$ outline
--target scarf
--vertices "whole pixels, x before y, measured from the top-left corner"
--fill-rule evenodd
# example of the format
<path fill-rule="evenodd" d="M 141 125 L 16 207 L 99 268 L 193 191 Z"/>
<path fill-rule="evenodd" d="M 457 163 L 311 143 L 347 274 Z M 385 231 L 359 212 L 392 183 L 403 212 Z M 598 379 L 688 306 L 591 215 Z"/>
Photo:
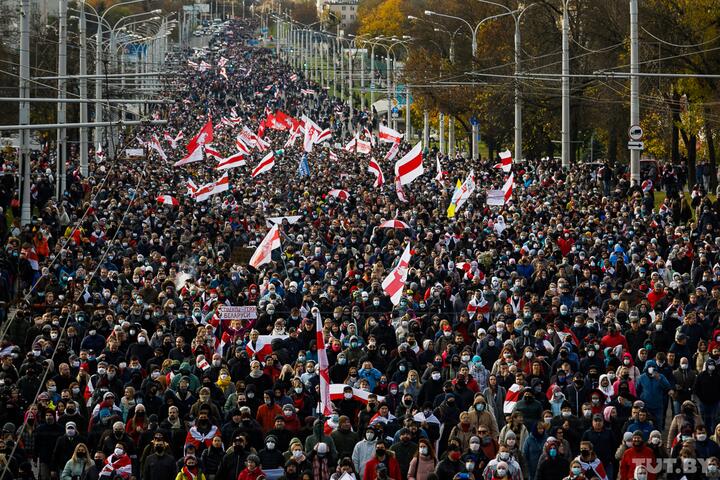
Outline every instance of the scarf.
<path fill-rule="evenodd" d="M 315 455 L 313 459 L 313 480 L 329 480 L 329 474 L 327 462 Z"/>
<path fill-rule="evenodd" d="M 232 380 L 229 374 L 228 374 L 226 379 L 224 380 L 218 376 L 218 381 L 217 379 L 216 385 L 224 391 L 232 382 Z"/>
<path fill-rule="evenodd" d="M 190 480 L 195 480 L 198 475 L 198 468 L 196 465 L 191 471 L 187 466 L 183 466 L 182 471 L 185 477 Z"/>

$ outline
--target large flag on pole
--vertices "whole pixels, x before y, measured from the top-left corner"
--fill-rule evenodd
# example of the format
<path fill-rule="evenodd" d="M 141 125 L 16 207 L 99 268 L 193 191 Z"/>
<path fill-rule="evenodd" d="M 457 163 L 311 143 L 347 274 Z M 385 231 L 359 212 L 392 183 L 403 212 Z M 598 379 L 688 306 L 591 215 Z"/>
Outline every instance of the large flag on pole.
<path fill-rule="evenodd" d="M 401 185 L 407 185 L 424 173 L 422 149 L 422 143 L 418 142 L 412 150 L 395 163 L 395 176 L 399 177 Z"/>
<path fill-rule="evenodd" d="M 498 168 L 503 170 L 503 172 L 510 172 L 512 168 L 512 158 L 511 153 L 508 149 L 504 151 L 499 153 L 499 158 L 500 156 L 501 162 L 494 165 L 494 168 Z"/>
<path fill-rule="evenodd" d="M 383 142 L 394 143 L 398 143 L 403 139 L 403 134 L 400 133 L 389 127 L 380 124 L 379 128 L 379 132 L 378 136 L 379 140 Z"/>
<path fill-rule="evenodd" d="M 249 265 L 255 268 L 259 268 L 262 265 L 271 261 L 271 255 L 273 250 L 281 247 L 278 225 L 276 224 L 271 228 L 262 241 L 249 261 Z"/>
<path fill-rule="evenodd" d="M 408 243 L 397 265 L 392 269 L 387 277 L 383 280 L 382 285 L 383 290 L 391 299 L 393 305 L 398 305 L 400 301 L 407 278 L 410 259 L 411 259 L 410 244 Z"/>
<path fill-rule="evenodd" d="M 198 147 L 203 145 L 212 143 L 214 138 L 213 133 L 213 127 L 211 118 L 210 117 L 198 134 L 191 139 L 186 148 L 189 153 L 195 151 Z"/>
<path fill-rule="evenodd" d="M 465 181 L 455 193 L 453 196 L 453 200 L 448 210 L 448 218 L 453 218 L 456 212 L 470 197 L 474 192 L 476 188 L 475 177 L 472 169 Z"/>
<path fill-rule="evenodd" d="M 326 417 L 331 415 L 332 411 L 330 407 L 330 388 L 329 365 L 325 345 L 322 320 L 319 310 L 316 314 L 316 341 L 318 361 L 318 367 L 320 382 L 320 413 Z"/>

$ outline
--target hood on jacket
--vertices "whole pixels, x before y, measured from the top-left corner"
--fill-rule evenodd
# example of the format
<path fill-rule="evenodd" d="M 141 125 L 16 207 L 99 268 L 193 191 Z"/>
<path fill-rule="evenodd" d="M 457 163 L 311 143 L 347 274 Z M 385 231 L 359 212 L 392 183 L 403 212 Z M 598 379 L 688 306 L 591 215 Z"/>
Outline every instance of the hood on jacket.
<path fill-rule="evenodd" d="M 647 373 L 649 368 L 653 366 L 656 372 L 658 368 L 656 361 L 653 359 L 649 359 L 645 364 L 643 371 L 645 373 Z"/>

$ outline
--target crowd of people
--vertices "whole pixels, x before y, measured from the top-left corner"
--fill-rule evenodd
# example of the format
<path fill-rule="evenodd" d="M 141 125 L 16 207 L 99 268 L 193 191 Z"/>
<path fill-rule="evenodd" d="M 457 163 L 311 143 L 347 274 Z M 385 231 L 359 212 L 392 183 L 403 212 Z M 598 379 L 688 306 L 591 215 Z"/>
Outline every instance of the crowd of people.
<path fill-rule="evenodd" d="M 350 117 L 349 108 L 257 43 L 257 24 L 235 19 L 214 43 L 226 43 L 219 51 L 185 52 L 192 62 L 171 82 L 167 94 L 177 101 L 160 115 L 168 118 L 168 127 L 142 127 L 124 139 L 127 146 L 141 140 L 147 150 L 144 158 L 94 161 L 87 179 L 72 171 L 62 200 L 36 194 L 32 224 L 3 224 L 5 248 L 0 255 L 0 300 L 4 300 L 0 371 L 0 479 L 123 480 L 458 480 L 720 479 L 720 373 L 720 276 L 718 204 L 699 189 L 687 203 L 680 189 L 655 206 L 652 189 L 578 167 L 564 172 L 555 161 L 513 163 L 515 183 L 511 200 L 500 208 L 486 205 L 485 188 L 502 186 L 506 175 L 491 159 L 449 158 L 428 147 L 424 151 L 425 174 L 405 187 L 402 202 L 392 181 L 392 162 L 381 162 L 391 145 L 377 143 L 369 156 L 342 149 L 354 133 L 376 135 L 382 120 L 368 111 Z M 308 173 L 299 174 L 303 139 L 290 146 L 287 131 L 265 128 L 264 137 L 278 157 L 273 169 L 252 179 L 249 172 L 266 153 L 252 151 L 245 166 L 229 170 L 231 188 L 202 202 L 186 191 L 189 178 L 198 186 L 219 178 L 213 158 L 177 167 L 172 163 L 187 154 L 182 140 L 175 150 L 166 142 L 167 161 L 144 142 L 182 131 L 188 141 L 211 118 L 214 122 L 213 148 L 229 157 L 242 125 L 255 131 L 270 111 L 300 119 L 303 114 L 334 135 L 307 155 Z M 412 256 L 400 301 L 393 303 L 381 283 L 410 243 Z M 253 269 L 247 261 L 276 217 L 280 217 L 280 244 L 270 262 Z M 479 188 L 452 219 L 446 213 L 456 183 L 474 169 Z M 378 160 L 389 181 L 379 187 L 367 169 L 370 156 Z M 330 415 L 321 411 L 321 384 L 331 383 Z M 247 317 L 225 319 L 224 306 L 246 307 Z M 12 183 L 5 183 L 0 201 L 12 214 Z M 378 228 L 392 218 L 405 222 L 409 228 Z M 158 204 L 159 195 L 173 195 L 179 205 Z M 321 366 L 318 348 L 325 348 L 329 369 Z M 330 189 L 346 190 L 348 196 L 330 196 Z M 397 158 L 413 146 L 405 141 Z M 322 343 L 315 330 L 320 315 Z"/>

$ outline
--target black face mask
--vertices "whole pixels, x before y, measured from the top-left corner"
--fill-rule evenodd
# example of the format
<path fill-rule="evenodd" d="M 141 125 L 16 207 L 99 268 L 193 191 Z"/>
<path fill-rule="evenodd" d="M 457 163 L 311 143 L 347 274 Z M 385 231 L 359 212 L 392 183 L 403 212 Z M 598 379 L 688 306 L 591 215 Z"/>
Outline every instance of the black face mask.
<path fill-rule="evenodd" d="M 100 469 L 103 467 L 104 463 L 104 461 L 100 459 L 94 459 L 94 463 L 96 467 L 96 468 Z"/>

